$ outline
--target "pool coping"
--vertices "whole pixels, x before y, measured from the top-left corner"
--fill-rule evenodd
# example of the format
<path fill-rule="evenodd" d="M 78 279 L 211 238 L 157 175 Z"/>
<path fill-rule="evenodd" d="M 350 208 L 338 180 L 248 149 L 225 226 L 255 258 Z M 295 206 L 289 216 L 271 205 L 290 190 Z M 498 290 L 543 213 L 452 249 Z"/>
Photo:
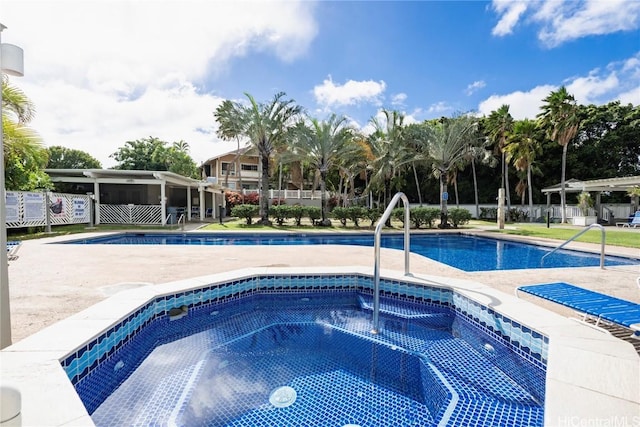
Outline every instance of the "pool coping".
<path fill-rule="evenodd" d="M 574 420 L 614 420 L 627 419 L 630 424 L 640 413 L 640 357 L 630 344 L 478 282 L 469 280 L 419 274 L 408 276 L 393 270 L 381 270 L 382 278 L 438 287 L 447 287 L 510 318 L 539 331 L 549 337 L 549 359 L 547 367 L 545 410 L 545 425 L 555 425 Z M 248 268 L 123 291 L 28 337 L 0 352 L 0 369 L 3 384 L 14 384 L 22 393 L 22 425 L 78 426 L 94 425 L 60 363 L 60 359 L 120 320 L 133 310 L 158 296 L 257 275 L 348 274 L 372 275 L 372 268 L 354 266 L 350 267 L 272 267 Z"/>

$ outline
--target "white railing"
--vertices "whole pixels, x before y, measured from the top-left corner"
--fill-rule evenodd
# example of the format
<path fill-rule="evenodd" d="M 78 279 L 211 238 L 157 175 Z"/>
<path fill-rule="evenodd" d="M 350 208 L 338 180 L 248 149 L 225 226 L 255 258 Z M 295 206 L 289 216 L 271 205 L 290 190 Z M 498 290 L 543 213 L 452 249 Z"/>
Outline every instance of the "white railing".
<path fill-rule="evenodd" d="M 305 199 L 308 200 L 317 200 L 321 198 L 321 192 L 318 190 L 275 190 L 271 189 L 273 190 L 269 190 L 269 199 L 276 199 L 299 200 Z M 260 190 L 256 189 L 243 189 L 241 193 L 245 195 L 256 194 L 260 194 Z M 331 197 L 337 195 L 331 192 L 327 192 L 328 197 Z"/>
<path fill-rule="evenodd" d="M 162 224 L 162 211 L 160 205 L 138 205 L 128 204 L 124 205 L 110 204 L 100 204 L 99 206 L 101 223 L 120 224 Z"/>

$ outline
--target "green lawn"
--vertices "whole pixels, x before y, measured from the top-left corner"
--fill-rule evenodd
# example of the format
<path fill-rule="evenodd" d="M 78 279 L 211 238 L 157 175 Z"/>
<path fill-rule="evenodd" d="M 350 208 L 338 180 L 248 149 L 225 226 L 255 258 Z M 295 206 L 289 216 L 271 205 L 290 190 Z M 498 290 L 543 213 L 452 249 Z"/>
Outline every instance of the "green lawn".
<path fill-rule="evenodd" d="M 515 224 L 508 225 L 508 229 L 494 231 L 503 234 L 548 238 L 566 241 L 581 231 L 581 228 L 564 226 L 557 224 L 552 224 L 549 229 L 545 225 L 537 224 Z M 611 227 L 605 227 L 605 241 L 607 245 L 635 248 L 640 248 L 640 232 L 636 230 L 627 230 Z M 591 243 L 601 243 L 601 232 L 597 229 L 591 229 L 575 240 L 577 241 Z"/>

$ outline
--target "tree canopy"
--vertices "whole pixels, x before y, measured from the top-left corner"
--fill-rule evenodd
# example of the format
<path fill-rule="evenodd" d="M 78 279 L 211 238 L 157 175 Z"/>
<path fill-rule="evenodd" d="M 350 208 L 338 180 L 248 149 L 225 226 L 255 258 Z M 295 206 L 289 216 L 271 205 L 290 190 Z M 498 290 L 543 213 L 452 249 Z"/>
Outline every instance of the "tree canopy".
<path fill-rule="evenodd" d="M 101 163 L 96 159 L 86 152 L 81 150 L 72 149 L 60 146 L 53 146 L 48 148 L 48 153 L 49 157 L 48 161 L 47 168 L 52 169 L 97 169 L 102 168 Z"/>
<path fill-rule="evenodd" d="M 110 157 L 114 158 L 118 163 L 113 169 L 128 170 L 145 170 L 168 171 L 194 178 L 198 178 L 198 167 L 188 153 L 189 146 L 186 142 L 180 141 L 170 144 L 155 137 L 150 137 L 132 141 L 128 141 L 114 153 Z"/>

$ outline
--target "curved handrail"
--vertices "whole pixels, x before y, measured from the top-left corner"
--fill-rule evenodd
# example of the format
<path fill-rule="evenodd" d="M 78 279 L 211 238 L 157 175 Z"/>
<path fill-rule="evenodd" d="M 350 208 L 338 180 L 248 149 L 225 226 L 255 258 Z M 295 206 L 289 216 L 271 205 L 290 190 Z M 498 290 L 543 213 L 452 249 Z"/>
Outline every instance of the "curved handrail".
<path fill-rule="evenodd" d="M 404 246 L 405 268 L 405 275 L 409 275 L 410 235 L 409 231 L 410 223 L 410 218 L 409 203 L 408 199 L 404 193 L 398 191 L 394 196 L 379 220 L 376 226 L 374 234 L 374 296 L 373 319 L 373 328 L 371 332 L 375 334 L 379 332 L 380 291 L 380 258 L 381 232 L 384 225 L 389 218 L 394 208 L 400 199 L 402 199 L 404 208 Z"/>
<path fill-rule="evenodd" d="M 181 231 L 184 231 L 186 223 L 186 218 L 184 214 L 182 214 L 178 217 L 177 224 L 179 224 L 181 228 Z"/>
<path fill-rule="evenodd" d="M 605 246 L 605 230 L 603 226 L 599 224 L 591 224 L 563 243 L 542 257 L 540 262 L 540 266 L 543 266 L 544 260 L 546 257 L 554 253 L 560 249 L 586 232 L 593 228 L 599 228 L 601 231 L 601 245 L 600 264 L 600 268 L 604 270 Z"/>

